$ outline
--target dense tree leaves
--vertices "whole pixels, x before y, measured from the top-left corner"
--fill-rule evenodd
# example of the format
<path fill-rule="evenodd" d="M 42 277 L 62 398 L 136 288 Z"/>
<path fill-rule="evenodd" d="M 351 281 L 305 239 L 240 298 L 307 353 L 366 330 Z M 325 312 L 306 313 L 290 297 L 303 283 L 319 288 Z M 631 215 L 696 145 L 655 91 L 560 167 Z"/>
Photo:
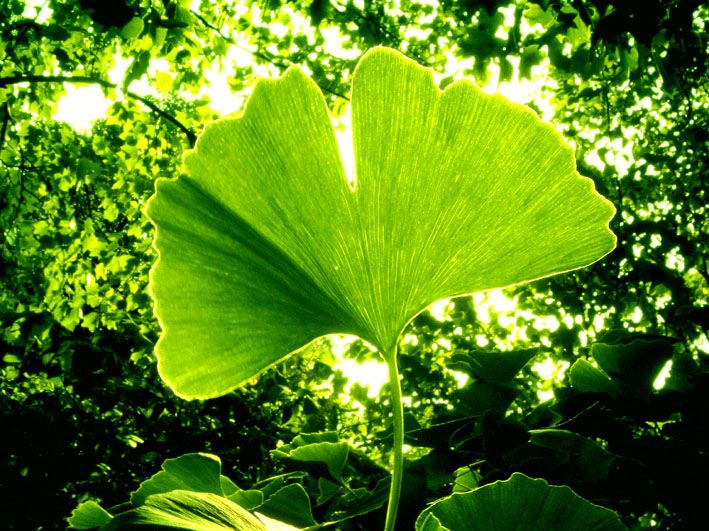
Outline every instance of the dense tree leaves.
<path fill-rule="evenodd" d="M 327 343 L 316 344 L 303 358 L 293 358 L 231 396 L 200 404 L 177 401 L 156 377 L 151 353 L 158 329 L 146 291 L 148 270 L 154 258 L 151 226 L 141 214 L 156 177 L 178 174 L 181 153 L 212 118 L 239 108 L 243 99 L 221 95 L 210 100 L 203 88 L 206 78 L 239 94 L 258 75 L 276 76 L 295 63 L 314 77 L 335 119 L 342 118 L 357 57 L 376 44 L 391 46 L 435 70 L 443 87 L 463 76 L 478 79 L 545 79 L 537 107 L 575 146 L 578 167 L 619 209 L 612 226 L 620 246 L 598 266 L 506 291 L 517 307 L 494 304 L 494 294 L 449 303 L 442 312 L 423 312 L 407 329 L 400 347 L 409 444 L 411 507 L 508 477 L 515 471 L 569 486 L 588 499 L 618 511 L 626 523 L 637 528 L 698 528 L 704 525 L 702 491 L 694 488 L 707 474 L 707 308 L 709 304 L 706 208 L 707 88 L 707 7 L 697 0 L 604 1 L 398 2 L 244 2 L 36 2 L 8 0 L 0 3 L 0 301 L 2 358 L 0 496 L 11 508 L 41 497 L 43 511 L 6 513 L 3 523 L 9 529 L 61 528 L 75 503 L 91 496 L 111 508 L 156 471 L 165 458 L 203 451 L 220 454 L 226 472 L 257 505 L 255 490 L 289 487 L 267 479 L 286 465 L 289 474 L 300 473 L 316 519 L 368 530 L 381 526 L 387 446 L 388 395 L 349 382 L 333 362 Z M 540 349 L 484 410 L 466 408 L 465 389 L 485 383 L 469 380 L 460 392 L 450 358 L 481 350 L 492 352 Z M 301 432 L 330 431 L 353 443 L 342 474 L 353 494 L 289 461 L 275 461 L 269 451 Z M 58 100 L 76 87 L 94 87 L 110 99 L 109 109 L 90 131 L 76 131 L 53 117 Z M 592 345 L 651 345 L 659 336 L 667 337 L 640 358 L 656 361 L 625 374 L 597 367 Z M 577 479 L 578 465 L 599 449 L 614 455 L 605 477 Z M 532 435 L 550 429 L 574 433 L 558 451 Z M 366 345 L 347 345 L 344 356 L 364 362 L 373 356 Z M 648 384 L 658 367 L 670 372 L 661 391 Z M 579 367 L 591 370 L 596 380 L 579 386 Z M 623 341 L 603 336 L 610 328 L 627 334 Z M 642 394 L 628 386 L 642 375 Z"/>

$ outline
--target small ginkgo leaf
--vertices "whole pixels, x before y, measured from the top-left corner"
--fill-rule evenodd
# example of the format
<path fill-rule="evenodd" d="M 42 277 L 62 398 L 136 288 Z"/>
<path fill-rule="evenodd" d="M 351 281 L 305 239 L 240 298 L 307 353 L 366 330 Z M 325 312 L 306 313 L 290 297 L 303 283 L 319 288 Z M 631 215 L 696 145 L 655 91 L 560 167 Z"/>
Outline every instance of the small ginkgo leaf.
<path fill-rule="evenodd" d="M 299 484 L 290 484 L 277 491 L 254 511 L 258 513 L 277 520 L 284 523 L 297 526 L 301 528 L 312 526 L 316 524 L 312 514 L 312 510 L 310 500 L 303 486 Z"/>
<path fill-rule="evenodd" d="M 618 395 L 620 388 L 605 372 L 593 365 L 585 359 L 579 358 L 571 367 L 569 373 L 572 386 L 576 389 L 581 392 L 604 393 L 614 397 Z"/>
<path fill-rule="evenodd" d="M 346 462 L 349 448 L 346 443 L 341 442 L 337 443 L 317 443 L 291 449 L 287 452 L 283 452 L 280 448 L 271 452 L 274 456 L 280 458 L 300 464 L 302 466 L 314 465 L 310 473 L 320 476 L 327 474 L 331 478 L 339 483 L 343 482 L 341 474 Z"/>
<path fill-rule="evenodd" d="M 502 384 L 510 383 L 517 374 L 537 353 L 538 349 L 527 349 L 497 352 L 476 349 L 468 351 L 455 351 L 447 364 L 448 368 L 462 372 L 477 380 Z"/>
<path fill-rule="evenodd" d="M 591 181 L 577 174 L 573 153 L 554 129 L 542 123 L 532 111 L 498 96 L 485 95 L 472 82 L 458 81 L 439 92 L 431 72 L 392 50 L 377 47 L 364 55 L 354 73 L 352 95 L 353 143 L 356 171 L 352 182 L 345 173 L 324 98 L 315 83 L 294 66 L 280 79 L 258 81 L 242 115 L 210 123 L 185 161 L 185 175 L 173 180 L 160 180 L 146 212 L 157 228 L 155 244 L 160 256 L 152 271 L 150 287 L 163 332 L 156 349 L 161 376 L 178 394 L 189 399 L 222 395 L 321 335 L 344 332 L 362 337 L 390 357 L 403 326 L 426 306 L 443 298 L 511 285 L 586 266 L 613 250 L 615 239 L 607 226 L 615 208 L 595 191 Z"/>
<path fill-rule="evenodd" d="M 217 456 L 210 454 L 196 453 L 182 455 L 176 458 L 166 460 L 162 465 L 162 470 L 141 484 L 137 491 L 133 492 L 131 496 L 131 502 L 137 506 L 142 505 L 149 495 L 170 492 L 174 490 L 186 490 L 223 495 L 222 483 L 220 475 L 221 469 L 221 461 Z"/>
<path fill-rule="evenodd" d="M 301 434 L 295 437 L 291 444 L 283 445 L 271 452 L 274 457 L 293 463 L 301 469 L 305 469 L 317 477 L 327 477 L 343 485 L 342 472 L 346 464 L 349 453 L 349 447 L 347 443 L 339 441 L 337 432 L 321 432 L 309 434 Z"/>
<path fill-rule="evenodd" d="M 104 509 L 97 503 L 93 499 L 82 503 L 72 511 L 71 517 L 69 519 L 69 529 L 84 530 L 95 529 L 111 521 L 112 515 Z"/>

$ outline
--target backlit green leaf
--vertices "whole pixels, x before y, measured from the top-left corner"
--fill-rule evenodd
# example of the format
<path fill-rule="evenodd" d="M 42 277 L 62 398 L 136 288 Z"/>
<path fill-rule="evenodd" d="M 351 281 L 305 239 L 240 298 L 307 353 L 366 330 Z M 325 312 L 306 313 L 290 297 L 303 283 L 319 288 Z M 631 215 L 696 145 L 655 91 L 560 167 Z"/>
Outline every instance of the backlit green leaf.
<path fill-rule="evenodd" d="M 472 350 L 468 352 L 455 352 L 451 357 L 447 365 L 451 369 L 460 371 L 478 380 L 503 384 L 511 382 L 517 374 L 535 355 L 538 351 L 534 349 L 495 352 L 479 350 Z"/>
<path fill-rule="evenodd" d="M 230 500 L 238 504 L 248 510 L 253 510 L 262 504 L 264 500 L 264 496 L 262 492 L 258 490 L 239 490 L 227 496 Z"/>
<path fill-rule="evenodd" d="M 291 444 L 281 446 L 271 452 L 275 457 L 299 464 L 301 468 L 305 467 L 312 473 L 320 476 L 324 476 L 334 480 L 342 485 L 342 471 L 346 463 L 350 447 L 345 442 L 339 442 L 334 431 L 314 434 L 302 434 L 296 437 Z"/>
<path fill-rule="evenodd" d="M 134 529 L 201 531 L 223 531 L 227 530 L 250 531 L 266 531 L 266 527 L 253 515 L 235 503 L 215 494 L 180 490 L 149 496 L 143 506 L 115 517 L 106 527 L 106 531 Z"/>
<path fill-rule="evenodd" d="M 469 81 L 458 81 L 442 92 L 435 86 L 431 72 L 390 49 L 377 48 L 364 55 L 355 71 L 352 94 L 353 141 L 356 175 L 348 182 L 322 94 L 315 83 L 294 66 L 278 80 L 259 80 L 242 116 L 225 118 L 209 125 L 185 160 L 185 176 L 159 182 L 147 212 L 157 228 L 155 244 L 160 256 L 152 271 L 151 290 L 164 334 L 156 348 L 161 376 L 181 397 L 204 398 L 224 394 L 319 336 L 331 333 L 358 334 L 389 356 L 406 322 L 428 305 L 440 299 L 528 281 L 588 265 L 612 250 L 615 240 L 607 225 L 615 209 L 594 191 L 592 182 L 576 173 L 573 153 L 558 133 L 528 110 L 499 96 L 487 96 Z"/>
<path fill-rule="evenodd" d="M 143 19 L 139 17 L 134 17 L 122 28 L 120 32 L 120 36 L 127 40 L 133 39 L 139 37 L 143 31 L 145 26 Z"/>
<path fill-rule="evenodd" d="M 627 342 L 619 342 L 615 344 L 611 344 L 600 342 L 594 344 L 591 348 L 591 354 L 603 370 L 630 390 L 634 390 L 639 394 L 651 392 L 653 383 L 663 366 L 672 355 L 673 351 L 673 342 L 667 339 L 644 339 L 640 338 Z"/>
<path fill-rule="evenodd" d="M 69 519 L 69 529 L 86 530 L 96 528 L 106 524 L 112 519 L 112 516 L 98 504 L 92 500 L 82 503 L 72 511 L 71 517 Z"/>
<path fill-rule="evenodd" d="M 296 483 L 286 486 L 279 490 L 271 496 L 262 504 L 255 511 L 282 522 L 301 527 L 308 527 L 316 524 L 312 514 L 310 499 L 302 485 Z"/>
<path fill-rule="evenodd" d="M 570 377 L 573 387 L 582 392 L 605 393 L 615 397 L 618 393 L 620 388 L 606 373 L 595 367 L 585 359 L 578 359 L 573 365 L 570 370 Z"/>

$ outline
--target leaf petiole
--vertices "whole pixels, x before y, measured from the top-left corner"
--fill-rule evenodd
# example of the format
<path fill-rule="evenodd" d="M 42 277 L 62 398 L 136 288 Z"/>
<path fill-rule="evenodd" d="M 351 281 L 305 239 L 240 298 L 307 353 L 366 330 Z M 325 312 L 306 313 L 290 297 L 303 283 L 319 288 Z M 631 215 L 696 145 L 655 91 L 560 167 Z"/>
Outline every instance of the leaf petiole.
<path fill-rule="evenodd" d="M 384 531 L 394 531 L 401 490 L 403 474 L 403 454 L 404 432 L 403 407 L 401 393 L 401 387 L 397 362 L 397 349 L 395 345 L 393 351 L 383 356 L 388 366 L 393 420 L 393 469 Z"/>

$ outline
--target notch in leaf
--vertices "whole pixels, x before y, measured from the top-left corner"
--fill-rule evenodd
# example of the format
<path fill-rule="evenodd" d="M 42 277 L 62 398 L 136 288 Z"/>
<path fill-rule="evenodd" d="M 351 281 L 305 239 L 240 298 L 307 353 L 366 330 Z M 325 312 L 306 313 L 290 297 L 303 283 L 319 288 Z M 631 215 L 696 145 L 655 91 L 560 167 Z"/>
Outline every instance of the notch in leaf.
<path fill-rule="evenodd" d="M 151 272 L 150 288 L 163 332 L 156 348 L 160 374 L 178 395 L 191 399 L 221 396 L 320 336 L 335 333 L 358 335 L 376 347 L 388 364 L 393 407 L 394 465 L 385 529 L 394 527 L 403 474 L 403 415 L 396 349 L 399 333 L 414 316 L 437 300 L 537 279 L 591 264 L 615 248 L 615 237 L 607 227 L 615 208 L 595 191 L 591 181 L 577 174 L 573 153 L 554 129 L 542 123 L 532 111 L 498 96 L 487 96 L 469 81 L 458 81 L 438 91 L 431 72 L 393 50 L 375 47 L 364 55 L 353 74 L 352 113 L 355 172 L 353 184 L 346 176 L 324 98 L 315 83 L 294 66 L 281 79 L 258 81 L 242 115 L 210 123 L 184 162 L 185 175 L 173 180 L 160 180 L 146 211 L 156 227 L 155 247 L 160 255 Z"/>
<path fill-rule="evenodd" d="M 186 154 L 183 177 L 159 180 L 146 212 L 156 227 L 155 245 L 160 256 L 151 273 L 150 289 L 163 332 L 156 349 L 161 375 L 177 394 L 188 399 L 221 396 L 320 336 L 333 333 L 354 334 L 368 340 L 391 362 L 399 333 L 410 319 L 435 300 L 519 283 L 586 266 L 613 250 L 616 239 L 607 226 L 615 208 L 595 191 L 592 182 L 576 173 L 573 152 L 551 126 L 542 123 L 532 111 L 498 96 L 485 95 L 470 81 L 458 81 L 439 92 L 429 71 L 391 49 L 375 48 L 364 55 L 354 73 L 352 95 L 353 137 L 356 168 L 355 186 L 348 184 L 324 98 L 315 83 L 294 66 L 277 80 L 259 79 L 242 115 L 221 119 L 207 126 L 194 149 Z"/>

